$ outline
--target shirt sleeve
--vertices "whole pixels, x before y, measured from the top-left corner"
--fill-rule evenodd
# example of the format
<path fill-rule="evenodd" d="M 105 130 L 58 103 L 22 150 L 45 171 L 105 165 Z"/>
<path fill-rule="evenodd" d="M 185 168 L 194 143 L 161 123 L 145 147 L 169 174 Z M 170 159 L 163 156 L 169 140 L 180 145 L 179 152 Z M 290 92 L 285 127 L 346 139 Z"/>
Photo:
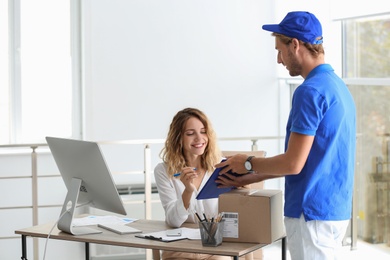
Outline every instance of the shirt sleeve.
<path fill-rule="evenodd" d="M 294 94 L 292 105 L 291 116 L 291 132 L 296 132 L 302 134 L 314 136 L 315 135 L 320 123 L 324 116 L 327 110 L 328 106 L 324 97 L 314 88 L 309 86 L 305 86 L 301 85 Z"/>
<path fill-rule="evenodd" d="M 165 163 L 160 163 L 154 168 L 154 173 L 156 184 L 161 202 L 163 207 L 165 211 L 165 220 L 168 225 L 172 227 L 180 227 L 188 219 L 191 210 L 186 210 L 183 203 L 181 195 L 184 190 L 184 185 L 180 182 L 181 183 L 173 183 L 178 181 L 174 180 L 168 176 L 166 169 Z M 181 184 L 183 187 L 180 187 Z"/>

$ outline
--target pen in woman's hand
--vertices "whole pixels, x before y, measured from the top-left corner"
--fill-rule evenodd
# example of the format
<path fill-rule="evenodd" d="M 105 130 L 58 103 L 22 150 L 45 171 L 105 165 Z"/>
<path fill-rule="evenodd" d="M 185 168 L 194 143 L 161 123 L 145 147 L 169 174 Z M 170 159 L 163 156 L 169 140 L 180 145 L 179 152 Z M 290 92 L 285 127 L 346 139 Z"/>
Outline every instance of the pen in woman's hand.
<path fill-rule="evenodd" d="M 172 176 L 176 177 L 179 177 L 181 174 L 181 172 L 177 172 L 179 173 L 176 173 Z M 196 170 L 196 168 L 193 168 L 193 170 Z"/>

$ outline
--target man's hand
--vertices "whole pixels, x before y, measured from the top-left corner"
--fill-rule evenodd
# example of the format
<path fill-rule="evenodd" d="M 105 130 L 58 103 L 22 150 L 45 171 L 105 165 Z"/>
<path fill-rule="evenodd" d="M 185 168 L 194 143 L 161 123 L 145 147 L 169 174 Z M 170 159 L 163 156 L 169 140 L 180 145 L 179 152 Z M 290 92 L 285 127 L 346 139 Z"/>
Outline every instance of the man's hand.
<path fill-rule="evenodd" d="M 215 165 L 216 169 L 217 168 L 225 167 L 220 171 L 220 175 L 223 174 L 227 173 L 229 171 L 240 174 L 244 174 L 248 172 L 245 168 L 244 164 L 248 157 L 247 155 L 243 154 L 238 154 L 227 158 L 227 160 L 218 164 Z"/>
<path fill-rule="evenodd" d="M 242 187 L 249 184 L 256 182 L 258 182 L 257 178 L 259 177 L 256 173 L 252 173 L 244 174 L 237 176 L 234 175 L 229 173 L 225 173 L 221 175 L 215 180 L 215 182 L 220 185 L 218 185 L 219 188 L 223 188 L 235 186 L 233 187 Z"/>

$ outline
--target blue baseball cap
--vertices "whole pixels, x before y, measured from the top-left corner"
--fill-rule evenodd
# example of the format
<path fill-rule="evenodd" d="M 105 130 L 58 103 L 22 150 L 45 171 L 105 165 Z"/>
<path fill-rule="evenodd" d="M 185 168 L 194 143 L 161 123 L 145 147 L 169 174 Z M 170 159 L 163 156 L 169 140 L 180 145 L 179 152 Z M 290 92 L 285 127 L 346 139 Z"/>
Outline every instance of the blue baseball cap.
<path fill-rule="evenodd" d="M 278 24 L 267 24 L 262 26 L 262 29 L 273 32 L 281 34 L 292 38 L 296 38 L 304 42 L 312 44 L 319 44 L 323 43 L 322 31 L 322 27 L 318 19 L 312 14 L 308 12 L 300 11 L 296 11 L 294 12 L 289 12 L 282 21 Z"/>

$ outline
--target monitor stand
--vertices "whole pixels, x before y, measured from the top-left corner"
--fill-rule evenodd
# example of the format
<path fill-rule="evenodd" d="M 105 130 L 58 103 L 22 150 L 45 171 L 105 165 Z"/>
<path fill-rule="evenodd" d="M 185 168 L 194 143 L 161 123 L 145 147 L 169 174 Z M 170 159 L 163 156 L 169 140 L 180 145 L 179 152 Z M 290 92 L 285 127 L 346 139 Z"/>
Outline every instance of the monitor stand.
<path fill-rule="evenodd" d="M 76 227 L 72 226 L 72 223 L 77 205 L 80 190 L 82 183 L 82 179 L 72 178 L 70 188 L 69 186 L 68 192 L 63 205 L 61 213 L 60 218 L 57 225 L 58 229 L 70 234 L 77 235 L 82 235 L 102 233 L 103 232 L 93 228 L 85 227 Z"/>

